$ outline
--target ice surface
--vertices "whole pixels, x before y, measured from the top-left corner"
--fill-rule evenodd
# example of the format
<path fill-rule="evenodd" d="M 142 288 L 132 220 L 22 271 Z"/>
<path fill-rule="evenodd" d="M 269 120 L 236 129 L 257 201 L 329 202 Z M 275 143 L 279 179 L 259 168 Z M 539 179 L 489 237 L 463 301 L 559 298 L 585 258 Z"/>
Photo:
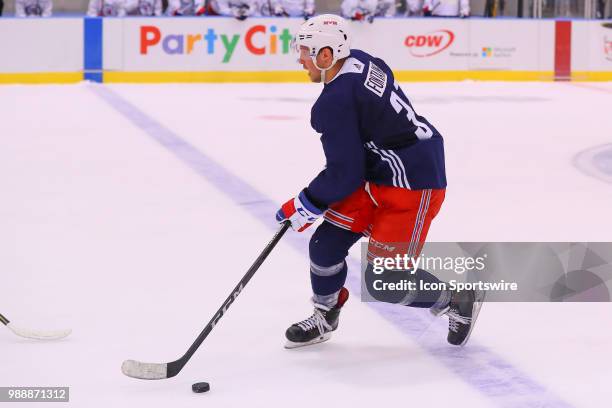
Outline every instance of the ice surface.
<path fill-rule="evenodd" d="M 485 304 L 469 348 L 458 351 L 447 346 L 439 323 L 409 309 L 395 309 L 395 319 L 388 319 L 353 296 L 343 313 L 341 327 L 327 343 L 305 349 L 285 351 L 283 332 L 289 324 L 310 314 L 307 255 L 296 249 L 308 236 L 284 239 L 179 376 L 156 382 L 134 380 L 121 374 L 122 360 L 173 361 L 184 352 L 273 234 L 273 213 L 265 220 L 254 218 L 256 202 L 236 202 L 185 162 L 196 151 L 217 162 L 264 197 L 279 204 L 300 190 L 324 163 L 318 137 L 309 127 L 309 109 L 321 88 L 307 84 L 247 85 L 114 85 L 104 88 L 148 117 L 150 122 L 136 121 L 87 84 L 72 86 L 0 86 L 0 269 L 3 282 L 0 311 L 17 325 L 42 329 L 72 326 L 73 335 L 59 342 L 43 343 L 16 338 L 8 329 L 0 332 L 0 386 L 70 386 L 72 407 L 136 406 L 227 407 L 246 406 L 370 406 L 552 406 L 607 407 L 612 397 L 611 304 Z M 611 241 L 612 185 L 575 167 L 574 158 L 582 152 L 611 143 L 612 83 L 460 83 L 403 84 L 417 111 L 429 118 L 445 137 L 449 186 L 445 205 L 430 229 L 429 239 L 440 241 Z M 152 136 L 151 120 L 193 148 L 179 156 L 177 144 L 160 145 Z M 198 380 L 211 382 L 211 393 L 194 395 L 189 386 Z"/>

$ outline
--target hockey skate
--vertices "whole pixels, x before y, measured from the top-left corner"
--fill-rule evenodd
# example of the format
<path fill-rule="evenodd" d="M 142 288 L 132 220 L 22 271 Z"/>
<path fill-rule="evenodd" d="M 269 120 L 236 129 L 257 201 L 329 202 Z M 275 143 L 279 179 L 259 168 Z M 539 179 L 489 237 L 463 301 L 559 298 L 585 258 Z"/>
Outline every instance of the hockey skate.
<path fill-rule="evenodd" d="M 338 300 L 335 306 L 331 308 L 321 304 L 314 303 L 314 313 L 308 318 L 289 327 L 286 332 L 287 343 L 285 344 L 285 348 L 290 349 L 306 346 L 323 342 L 329 340 L 333 331 L 337 329 L 339 321 L 339 316 L 341 309 L 348 299 L 349 293 L 346 288 L 342 288 L 339 293 Z"/>
<path fill-rule="evenodd" d="M 462 291 L 457 291 L 453 293 L 449 305 L 442 309 L 432 308 L 429 310 L 436 316 L 447 315 L 449 319 L 449 330 L 447 340 L 450 344 L 458 346 L 464 346 L 468 341 L 477 319 L 480 310 L 485 297 L 486 292 L 482 290 L 464 290 Z"/>

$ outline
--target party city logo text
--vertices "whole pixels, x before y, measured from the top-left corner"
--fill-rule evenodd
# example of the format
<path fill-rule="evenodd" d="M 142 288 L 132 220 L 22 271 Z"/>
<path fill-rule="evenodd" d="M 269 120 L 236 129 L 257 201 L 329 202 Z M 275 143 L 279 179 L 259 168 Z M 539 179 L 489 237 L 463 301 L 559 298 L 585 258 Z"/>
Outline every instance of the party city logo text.
<path fill-rule="evenodd" d="M 247 51 L 254 55 L 272 55 L 289 53 L 292 36 L 287 28 L 280 30 L 274 25 L 254 25 L 245 32 L 243 37 L 239 34 L 225 34 L 219 33 L 213 28 L 208 28 L 204 33 L 165 33 L 159 27 L 151 25 L 142 25 L 139 30 L 140 36 L 139 41 L 140 55 L 147 55 L 154 50 L 160 50 L 169 55 L 186 55 L 202 52 L 209 55 L 223 53 L 222 63 L 229 63 L 238 46 L 244 46 Z"/>

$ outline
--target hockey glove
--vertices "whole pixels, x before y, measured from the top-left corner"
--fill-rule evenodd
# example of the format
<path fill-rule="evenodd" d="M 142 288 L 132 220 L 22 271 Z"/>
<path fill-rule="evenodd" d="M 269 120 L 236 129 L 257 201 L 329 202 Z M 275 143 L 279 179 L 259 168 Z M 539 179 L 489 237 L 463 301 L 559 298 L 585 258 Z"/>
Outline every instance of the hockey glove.
<path fill-rule="evenodd" d="M 287 220 L 291 222 L 292 229 L 302 232 L 316 221 L 324 212 L 309 201 L 303 190 L 298 196 L 289 200 L 277 211 L 276 216 L 277 221 L 281 223 Z"/>

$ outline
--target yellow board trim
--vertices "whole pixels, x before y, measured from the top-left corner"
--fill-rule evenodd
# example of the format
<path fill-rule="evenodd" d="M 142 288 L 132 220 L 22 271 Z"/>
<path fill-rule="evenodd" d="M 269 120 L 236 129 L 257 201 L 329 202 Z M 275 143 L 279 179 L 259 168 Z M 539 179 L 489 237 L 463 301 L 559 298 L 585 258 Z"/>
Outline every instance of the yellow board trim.
<path fill-rule="evenodd" d="M 402 82 L 453 81 L 471 80 L 490 81 L 550 81 L 554 80 L 554 71 L 394 71 L 395 79 Z"/>
<path fill-rule="evenodd" d="M 216 83 L 231 82 L 238 83 L 251 82 L 268 83 L 291 82 L 309 82 L 305 71 L 293 71 L 243 72 L 221 71 L 197 72 L 114 72 L 106 71 L 104 75 L 104 82 L 113 83 L 127 82 L 132 83 L 165 83 L 188 82 L 209 82 Z M 403 81 L 455 81 L 468 80 L 501 81 L 554 81 L 554 71 L 395 71 L 396 80 Z"/>
<path fill-rule="evenodd" d="M 103 77 L 105 83 L 119 83 L 123 82 L 136 83 L 169 83 L 186 82 L 237 83 L 256 82 L 260 83 L 297 82 L 308 82 L 308 77 L 305 71 L 258 71 L 254 72 L 246 71 L 239 72 L 227 71 L 187 72 L 117 72 L 105 71 Z"/>
<path fill-rule="evenodd" d="M 571 80 L 574 81 L 612 81 L 612 72 L 600 71 L 574 71 L 571 75 Z"/>
<path fill-rule="evenodd" d="M 309 81 L 305 71 L 241 71 L 175 72 L 127 72 L 105 71 L 103 74 L 104 82 L 109 83 L 247 83 L 304 83 Z M 408 82 L 453 81 L 471 80 L 486 81 L 554 81 L 554 71 L 395 71 L 397 81 Z M 38 72 L 36 73 L 0 73 L 0 84 L 58 84 L 77 83 L 83 81 L 83 72 Z M 574 71 L 571 76 L 571 80 L 578 81 L 612 81 L 612 71 Z"/>
<path fill-rule="evenodd" d="M 34 73 L 0 73 L 0 84 L 58 84 L 77 83 L 83 81 L 83 72 L 36 72 Z"/>

